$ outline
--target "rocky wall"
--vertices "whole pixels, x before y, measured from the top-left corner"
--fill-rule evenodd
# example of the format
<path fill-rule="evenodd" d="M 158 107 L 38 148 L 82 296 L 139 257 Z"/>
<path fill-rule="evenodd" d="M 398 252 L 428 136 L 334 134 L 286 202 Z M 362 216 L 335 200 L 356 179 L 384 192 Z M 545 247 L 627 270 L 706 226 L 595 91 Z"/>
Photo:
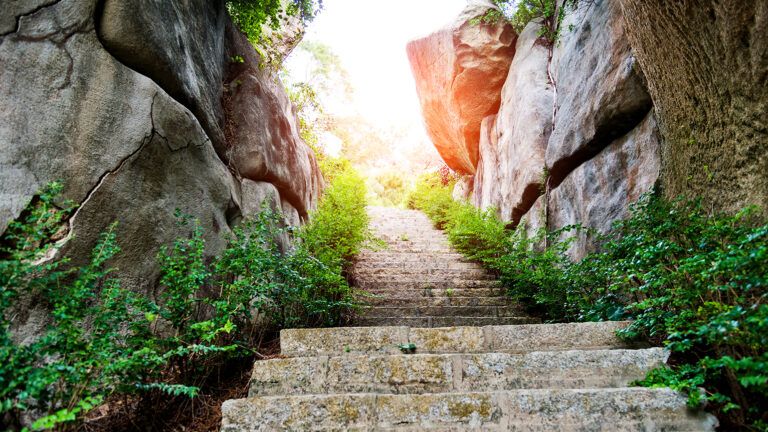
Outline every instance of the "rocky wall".
<path fill-rule="evenodd" d="M 488 87 L 499 94 L 499 109 L 479 120 L 471 119 L 480 129 L 477 167 L 472 180 L 465 183 L 474 185 L 469 201 L 481 208 L 496 208 L 502 219 L 516 227 L 523 220 L 530 231 L 540 228 L 556 229 L 573 224 L 580 224 L 597 232 L 606 232 L 614 220 L 625 217 L 630 203 L 653 188 L 659 178 L 660 140 L 651 98 L 627 37 L 621 5 L 618 0 L 579 1 L 576 8 L 567 8 L 557 42 L 552 43 L 541 37 L 541 23 L 535 20 L 529 23 L 516 39 L 509 70 L 496 70 L 504 79 L 502 88 Z M 579 258 L 596 247 L 594 238 L 583 234 L 571 245 L 570 256 Z M 455 91 L 435 81 L 418 87 L 431 87 L 430 98 L 442 91 L 447 98 Z M 409 51 L 410 58 L 419 57 L 424 64 L 433 53 L 425 49 L 417 55 Z M 464 13 L 451 28 L 460 27 L 468 22 Z M 430 126 L 432 117 L 425 108 L 425 120 Z M 441 125 L 433 124 L 433 128 L 446 129 Z"/>
<path fill-rule="evenodd" d="M 61 180 L 65 187 L 62 197 L 80 205 L 65 227 L 66 234 L 61 253 L 72 257 L 74 264 L 86 260 L 98 237 L 112 222 L 118 221 L 117 238 L 122 252 L 113 262 L 125 286 L 154 296 L 159 271 L 154 258 L 160 247 L 189 232 L 190 228 L 177 225 L 176 209 L 199 220 L 205 232 L 209 256 L 223 247 L 222 236 L 244 217 L 257 211 L 266 195 L 252 192 L 260 187 L 271 191 L 268 200 L 285 212 L 290 223 L 300 223 L 315 204 L 323 183 L 313 153 L 299 137 L 296 117 L 288 99 L 275 77 L 260 67 L 261 59 L 228 19 L 223 0 L 150 1 L 126 0 L 26 0 L 3 3 L 0 17 L 0 233 L 21 213 L 37 191 L 53 180 Z"/>

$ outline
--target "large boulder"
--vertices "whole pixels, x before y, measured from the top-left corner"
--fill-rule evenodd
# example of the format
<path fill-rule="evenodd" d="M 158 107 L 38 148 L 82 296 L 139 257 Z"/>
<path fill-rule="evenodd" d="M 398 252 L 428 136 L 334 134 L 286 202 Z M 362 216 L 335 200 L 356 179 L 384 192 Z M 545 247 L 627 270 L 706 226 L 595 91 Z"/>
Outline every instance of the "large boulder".
<path fill-rule="evenodd" d="M 653 106 L 626 36 L 624 21 L 620 5 L 617 0 L 594 0 L 580 3 L 575 8 L 567 7 L 560 36 L 552 51 L 551 71 L 556 87 L 556 121 L 546 149 L 546 161 L 550 176 L 550 185 L 555 186 L 567 176 L 570 171 L 594 156 L 611 143 L 631 130 L 645 117 Z"/>
<path fill-rule="evenodd" d="M 280 82 L 268 68 L 261 67 L 260 59 L 244 35 L 231 26 L 227 30 L 228 52 L 231 57 L 241 56 L 245 61 L 231 65 L 227 80 L 227 90 L 224 101 L 228 122 L 226 133 L 229 143 L 226 158 L 233 169 L 242 177 L 257 181 L 267 181 L 275 185 L 283 198 L 289 202 L 304 218 L 315 205 L 322 186 L 322 180 L 314 153 L 300 137 L 297 117 L 292 104 Z"/>
<path fill-rule="evenodd" d="M 408 43 L 407 50 L 428 133 L 437 149 L 450 168 L 464 174 L 474 174 L 477 167 L 481 120 L 497 112 L 500 104 L 500 91 L 506 78 L 514 53 L 515 33 L 511 25 L 504 22 L 490 23 L 481 21 L 487 12 L 495 8 L 492 2 L 473 0 L 453 24 L 424 38 Z"/>
<path fill-rule="evenodd" d="M 544 158 L 552 126 L 553 92 L 547 73 L 549 54 L 548 47 L 539 39 L 540 23 L 532 22 L 525 27 L 517 42 L 516 53 L 502 91 L 502 101 L 500 110 L 496 118 L 498 178 L 500 192 L 498 208 L 503 219 L 517 224 L 521 216 L 529 210 L 541 193 L 546 176 Z"/>
<path fill-rule="evenodd" d="M 174 0 L 159 2 L 75 0 L 11 2 L 12 9 L 2 11 L 0 48 L 0 233 L 19 215 L 40 189 L 53 180 L 61 180 L 65 186 L 62 197 L 80 205 L 65 227 L 60 253 L 69 256 L 74 264 L 85 262 L 100 233 L 117 220 L 117 239 L 123 251 L 112 261 L 124 286 L 154 296 L 159 272 L 155 257 L 162 246 L 190 233 L 190 227 L 178 224 L 175 209 L 198 220 L 205 234 L 208 256 L 215 254 L 224 246 L 223 236 L 245 215 L 256 213 L 261 202 L 235 174 L 222 124 L 258 129 L 252 133 L 281 137 L 283 148 L 263 150 L 271 166 L 254 181 L 271 182 L 278 196 L 273 197 L 291 223 L 299 223 L 316 201 L 321 179 L 313 155 L 300 140 L 288 98 L 267 71 L 257 77 L 268 91 L 254 92 L 240 100 L 237 109 L 264 114 L 266 103 L 272 116 L 263 121 L 240 121 L 222 106 L 223 87 L 232 70 L 230 59 L 233 50 L 246 58 L 245 69 L 258 69 L 259 57 L 248 43 L 233 44 L 234 36 L 245 38 L 232 28 L 222 1 Z"/>
<path fill-rule="evenodd" d="M 766 34 L 768 19 L 768 3 L 764 0 L 675 0 L 617 0 L 622 5 L 629 39 L 644 72 L 659 120 L 661 133 L 664 138 L 662 177 L 663 191 L 669 198 L 684 194 L 703 197 L 715 210 L 736 211 L 746 205 L 757 204 L 768 214 L 768 82 L 768 38 Z"/>
<path fill-rule="evenodd" d="M 124 64 L 149 77 L 194 113 L 210 137 L 219 156 L 237 175 L 247 179 L 274 183 L 283 197 L 304 216 L 314 206 L 321 183 L 313 152 L 301 140 L 293 107 L 274 71 L 253 47 L 245 35 L 235 28 L 228 16 L 224 0 L 205 0 L 146 2 L 135 0 L 106 0 L 99 21 L 99 34 L 107 50 Z M 289 30 L 294 40 L 264 52 L 273 62 L 282 59 L 303 33 L 303 27 Z M 273 31 L 268 34 L 278 40 L 283 33 Z M 291 18 L 285 18 L 288 24 L 299 25 Z"/>
<path fill-rule="evenodd" d="M 229 20 L 223 0 L 154 1 L 136 0 L 104 0 L 101 16 L 97 20 L 99 35 L 106 49 L 128 67 L 150 78 L 157 83 L 170 95 L 194 113 L 212 141 L 219 154 L 223 154 L 226 146 L 222 128 L 224 117 L 220 101 L 222 96 L 222 84 L 229 59 L 225 58 L 224 33 L 226 24 Z"/>
<path fill-rule="evenodd" d="M 234 202 L 236 181 L 216 155 L 209 138 L 193 113 L 173 99 L 156 83 L 119 62 L 104 49 L 94 29 L 95 1 L 57 2 L 20 18 L 18 29 L 0 40 L 0 146 L 0 232 L 23 210 L 37 191 L 51 181 L 62 180 L 65 186 L 63 197 L 79 204 L 78 210 L 69 221 L 68 232 L 62 252 L 78 264 L 87 260 L 99 234 L 118 221 L 117 236 L 122 251 L 112 264 L 118 268 L 124 286 L 152 294 L 158 274 L 155 258 L 160 246 L 188 233 L 188 228 L 180 227 L 173 211 L 177 208 L 197 219 L 205 229 L 210 255 L 223 246 L 220 234 L 229 230 L 229 225 L 239 211 Z"/>
<path fill-rule="evenodd" d="M 658 180 L 660 167 L 660 143 L 657 124 L 653 113 L 649 113 L 639 126 L 623 137 L 615 141 L 595 157 L 572 171 L 549 195 L 547 213 L 547 225 L 550 230 L 555 230 L 569 225 L 578 224 L 602 234 L 609 232 L 614 221 L 625 218 L 628 214 L 629 205 L 637 200 L 643 194 L 650 191 Z M 572 259 L 579 260 L 598 246 L 593 233 L 583 232 L 577 235 L 568 252 Z"/>

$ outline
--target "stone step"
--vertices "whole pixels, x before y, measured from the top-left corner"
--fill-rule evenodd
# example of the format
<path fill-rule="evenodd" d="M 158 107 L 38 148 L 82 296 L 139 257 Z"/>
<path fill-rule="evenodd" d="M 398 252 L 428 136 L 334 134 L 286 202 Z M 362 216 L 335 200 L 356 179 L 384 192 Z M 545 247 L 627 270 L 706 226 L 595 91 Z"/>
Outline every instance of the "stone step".
<path fill-rule="evenodd" d="M 469 263 L 473 262 L 461 255 L 454 252 L 431 254 L 412 253 L 402 252 L 380 251 L 370 252 L 372 251 L 363 251 L 357 258 L 358 262 L 362 261 L 391 262 L 411 262 L 415 261 L 428 262 L 462 262 Z"/>
<path fill-rule="evenodd" d="M 616 331 L 627 326 L 628 322 L 595 322 L 590 323 L 540 324 L 476 327 L 428 328 L 410 328 L 406 326 L 376 327 L 347 327 L 312 329 L 287 329 L 280 332 L 281 353 L 288 357 L 301 357 L 326 355 L 374 353 L 385 354 L 401 354 L 398 345 L 412 343 L 416 345 L 420 353 L 471 353 L 494 352 L 522 353 L 536 351 L 553 351 L 583 349 L 625 349 L 628 345 L 616 336 Z"/>
<path fill-rule="evenodd" d="M 457 280 L 438 282 L 428 280 L 404 281 L 380 280 L 381 278 L 374 280 L 355 278 L 354 283 L 357 288 L 372 291 L 389 291 L 396 290 L 401 291 L 424 290 L 430 290 L 435 291 L 452 289 L 456 291 L 463 289 L 492 289 L 501 290 L 502 294 L 505 291 L 498 281 L 488 279 L 482 280 Z"/>
<path fill-rule="evenodd" d="M 515 325 L 539 323 L 540 319 L 524 316 L 513 316 L 493 317 L 485 316 L 481 317 L 465 316 L 401 316 L 379 317 L 369 317 L 363 316 L 353 318 L 353 325 L 364 327 L 377 326 L 404 326 L 430 328 L 460 326 L 482 326 L 505 325 Z"/>
<path fill-rule="evenodd" d="M 491 391 L 523 389 L 549 389 L 625 387 L 633 381 L 644 378 L 647 372 L 666 363 L 668 353 L 660 348 L 640 350 L 614 350 L 535 352 L 523 354 L 495 353 L 467 354 L 420 354 L 417 345 L 416 354 L 384 355 L 350 355 L 276 359 L 255 362 L 250 384 L 249 397 L 310 394 L 377 393 L 408 394 L 417 393 L 447 393 L 480 389 Z"/>
<path fill-rule="evenodd" d="M 494 306 L 483 305 L 475 306 L 427 306 L 393 307 L 388 305 L 386 306 L 380 306 L 366 307 L 358 311 L 358 315 L 365 318 L 388 317 L 418 317 L 422 316 L 441 317 L 502 317 L 519 316 L 524 313 L 520 305 Z"/>
<path fill-rule="evenodd" d="M 423 307 L 446 306 L 510 306 L 514 305 L 520 308 L 512 298 L 501 296 L 487 296 L 483 297 L 469 296 L 453 296 L 431 297 L 426 296 L 418 297 L 393 297 L 400 293 L 394 292 L 392 297 L 388 296 L 364 297 L 360 299 L 368 305 L 375 306 L 404 307 Z"/>
<path fill-rule="evenodd" d="M 389 279 L 407 278 L 414 277 L 438 277 L 446 279 L 477 280 L 494 280 L 495 276 L 483 269 L 473 268 L 461 268 L 455 269 L 421 267 L 416 265 L 407 267 L 354 268 L 353 273 L 358 278 L 375 279 L 385 277 Z"/>
<path fill-rule="evenodd" d="M 222 432 L 289 430 L 390 430 L 405 431 L 428 430 L 452 431 L 465 430 L 546 432 L 555 431 L 609 431 L 624 432 L 657 431 L 700 432 L 713 431 L 718 422 L 711 415 L 690 411 L 686 406 L 686 398 L 670 389 L 619 388 L 613 389 L 522 390 L 494 392 L 419 394 L 353 394 L 259 397 L 226 401 L 222 407 Z"/>
<path fill-rule="evenodd" d="M 437 261 L 425 261 L 416 255 L 411 259 L 398 262 L 388 261 L 381 261 L 373 259 L 359 260 L 354 265 L 354 271 L 367 270 L 400 271 L 407 269 L 425 269 L 435 271 L 443 271 L 447 270 L 480 271 L 487 272 L 483 267 L 475 263 L 449 260 Z"/>
<path fill-rule="evenodd" d="M 421 274 L 416 272 L 401 274 L 377 274 L 373 275 L 362 273 L 354 273 L 352 277 L 353 281 L 363 281 L 367 284 L 394 283 L 405 283 L 420 282 L 434 285 L 445 284 L 457 284 L 462 282 L 475 283 L 486 281 L 494 281 L 494 277 L 489 274 L 480 275 L 478 274 L 463 274 L 459 273 L 453 274 Z M 366 287 L 355 284 L 359 288 L 364 288 Z"/>
<path fill-rule="evenodd" d="M 387 250 L 394 253 L 403 253 L 414 254 L 418 253 L 429 254 L 451 254 L 456 252 L 452 248 L 443 246 L 426 246 L 404 245 L 396 245 L 388 248 Z"/>
<path fill-rule="evenodd" d="M 382 296 L 392 298 L 396 297 L 416 299 L 421 298 L 436 298 L 440 297 L 457 298 L 503 297 L 509 299 L 506 295 L 506 290 L 502 288 L 467 288 L 463 289 L 447 288 L 445 289 L 384 289 L 358 290 L 363 293 L 367 293 L 372 296 Z"/>

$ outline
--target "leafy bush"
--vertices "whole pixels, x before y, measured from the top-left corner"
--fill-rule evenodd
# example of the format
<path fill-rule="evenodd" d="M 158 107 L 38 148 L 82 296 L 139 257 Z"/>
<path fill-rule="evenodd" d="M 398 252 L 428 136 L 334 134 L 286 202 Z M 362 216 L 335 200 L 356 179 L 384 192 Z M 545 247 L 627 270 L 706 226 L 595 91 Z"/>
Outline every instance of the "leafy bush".
<path fill-rule="evenodd" d="M 643 340 L 668 347 L 672 352 L 672 367 L 655 370 L 639 384 L 651 386 L 668 386 L 687 393 L 693 406 L 707 400 L 727 430 L 747 427 L 762 431 L 768 423 L 768 262 L 768 226 L 756 220 L 757 210 L 749 208 L 735 215 L 707 214 L 699 201 L 682 199 L 670 202 L 650 193 L 632 207 L 628 218 L 615 224 L 613 232 L 604 237 L 600 252 L 590 254 L 581 261 L 573 262 L 566 256 L 571 240 L 566 233 L 582 230 L 576 225 L 551 233 L 542 231 L 529 235 L 523 227 L 507 233 L 493 210 L 484 211 L 446 199 L 451 188 L 432 178 L 424 179 L 412 195 L 411 205 L 426 212 L 436 225 L 445 229 L 452 244 L 460 251 L 497 273 L 510 294 L 550 321 L 568 321 L 632 319 L 633 323 L 619 334 L 625 338 Z"/>
<path fill-rule="evenodd" d="M 364 180 L 348 161 L 328 158 L 322 166 L 324 175 L 329 180 L 329 184 L 325 190 L 316 210 L 310 214 L 310 221 L 301 231 L 299 235 L 306 250 L 329 267 L 340 269 L 359 252 L 364 243 L 373 238 L 368 229 L 369 220 L 366 210 L 366 190 Z"/>
<path fill-rule="evenodd" d="M 263 27 L 268 26 L 274 29 L 279 28 L 282 19 L 288 16 L 297 16 L 305 23 L 311 21 L 322 6 L 322 0 L 288 0 L 287 7 L 283 6 L 284 0 L 227 0 L 226 5 L 231 18 L 241 31 L 246 34 L 251 42 L 255 44 L 260 41 Z"/>
<path fill-rule="evenodd" d="M 425 174 L 418 181 L 414 189 L 409 195 L 407 201 L 408 208 L 421 210 L 430 218 L 438 229 L 445 229 L 450 219 L 450 215 L 453 209 L 458 205 L 452 198 L 452 190 L 456 179 L 445 176 L 439 172 Z"/>
<path fill-rule="evenodd" d="M 646 197 L 636 204 L 629 219 L 618 223 L 603 255 L 608 269 L 608 292 L 628 297 L 627 312 L 634 320 L 631 326 L 621 332 L 624 337 L 662 342 L 670 350 L 678 367 L 654 371 L 642 384 L 669 386 L 687 393 L 693 406 L 705 399 L 719 409 L 725 429 L 744 427 L 766 428 L 768 422 L 768 225 L 759 225 L 755 208 L 749 208 L 735 215 L 707 214 L 699 200 L 679 199 L 671 203 L 654 197 Z M 697 387 L 704 387 L 705 392 L 700 394 Z"/>
<path fill-rule="evenodd" d="M 518 34 L 522 32 L 531 21 L 539 19 L 542 25 L 538 35 L 552 42 L 556 41 L 560 30 L 560 25 L 568 8 L 574 8 L 577 4 L 578 0 L 566 0 L 560 8 L 557 7 L 557 0 L 492 0 L 499 10 L 490 10 L 481 20 L 482 22 L 493 23 L 502 20 L 506 20 L 511 24 Z"/>
<path fill-rule="evenodd" d="M 195 397 L 206 379 L 232 358 L 251 358 L 267 325 L 279 328 L 338 324 L 345 312 L 356 307 L 352 291 L 342 273 L 345 261 L 357 253 L 368 235 L 362 182 L 351 169 L 336 174 L 310 223 L 298 231 L 302 240 L 289 253 L 282 253 L 275 239 L 292 229 L 282 226 L 282 217 L 266 204 L 264 212 L 234 229 L 222 254 L 211 261 L 204 257 L 205 243 L 199 223 L 179 214 L 179 223 L 191 232 L 159 252 L 161 300 L 158 304 L 122 288 L 106 263 L 119 252 L 114 225 L 102 235 L 88 263 L 77 268 L 65 258 L 43 260 L 56 250 L 52 242 L 73 207 L 58 209 L 53 203 L 62 186 L 56 183 L 41 193 L 19 220 L 11 223 L 0 241 L 0 415 L 11 429 L 22 429 L 22 417 L 33 418 L 32 429 L 49 429 L 80 420 L 92 409 L 114 394 L 137 395 L 143 398 L 176 396 Z M 42 336 L 31 342 L 14 340 L 11 318 L 30 302 L 51 310 L 50 322 Z"/>
<path fill-rule="evenodd" d="M 153 376 L 144 372 L 155 366 L 160 358 L 153 349 L 148 323 L 142 310 L 143 302 L 129 292 L 121 289 L 117 280 L 111 277 L 105 263 L 120 251 L 115 242 L 114 226 L 102 235 L 92 254 L 90 262 L 79 268 L 66 268 L 67 260 L 44 260 L 55 248 L 50 241 L 72 208 L 68 203 L 64 209 L 56 209 L 54 199 L 61 189 L 61 184 L 54 183 L 39 195 L 19 220 L 11 223 L 2 239 L 0 254 L 0 414 L 14 427 L 19 427 L 22 412 L 38 413 L 32 425 L 32 429 L 46 429 L 78 418 L 116 391 L 130 392 Z M 42 336 L 31 342 L 15 341 L 11 332 L 11 314 L 19 313 L 20 301 L 34 298 L 51 310 L 50 321 Z"/>

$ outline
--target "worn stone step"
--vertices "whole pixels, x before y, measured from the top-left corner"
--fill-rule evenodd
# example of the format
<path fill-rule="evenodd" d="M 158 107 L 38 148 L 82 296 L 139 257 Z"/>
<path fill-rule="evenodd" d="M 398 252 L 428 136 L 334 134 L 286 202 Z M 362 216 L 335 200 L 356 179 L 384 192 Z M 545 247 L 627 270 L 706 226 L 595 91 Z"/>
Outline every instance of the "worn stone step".
<path fill-rule="evenodd" d="M 440 271 L 451 270 L 455 271 L 466 270 L 488 272 L 477 263 L 455 261 L 451 260 L 433 261 L 426 261 L 422 259 L 414 258 L 410 260 L 398 262 L 389 261 L 389 262 L 370 259 L 371 260 L 363 260 L 359 261 L 354 264 L 354 271 L 366 270 L 399 271 L 417 268 L 420 269 L 428 269 L 434 271 Z"/>
<path fill-rule="evenodd" d="M 421 298 L 436 298 L 443 297 L 459 299 L 464 298 L 502 297 L 506 298 L 506 290 L 502 288 L 472 288 L 460 289 L 449 288 L 445 289 L 384 289 L 360 290 L 360 292 L 373 296 L 395 297 L 416 299 Z"/>
<path fill-rule="evenodd" d="M 399 292 L 392 292 L 392 296 L 385 295 L 372 297 L 370 296 L 360 299 L 367 304 L 373 306 L 406 307 L 452 306 L 508 306 L 517 305 L 512 298 L 501 296 L 489 296 L 483 297 L 469 296 L 471 297 L 453 295 L 449 296 L 435 297 L 424 296 L 416 297 L 393 297 L 399 295 Z"/>
<path fill-rule="evenodd" d="M 379 280 L 380 278 L 376 280 L 371 280 L 359 278 L 354 278 L 355 286 L 358 288 L 370 291 L 387 290 L 400 290 L 404 291 L 419 290 L 429 290 L 436 291 L 452 289 L 456 291 L 463 289 L 494 289 L 501 290 L 502 286 L 498 281 L 489 279 L 477 280 L 478 279 L 466 280 L 457 280 L 438 282 L 426 280 L 407 281 Z"/>
<path fill-rule="evenodd" d="M 421 316 L 442 317 L 455 317 L 459 316 L 464 317 L 500 317 L 519 316 L 524 313 L 521 306 L 517 305 L 497 306 L 480 305 L 474 306 L 428 306 L 394 307 L 388 306 L 376 306 L 363 308 L 357 313 L 362 317 L 370 318 L 381 317 L 417 317 Z"/>
<path fill-rule="evenodd" d="M 408 278 L 437 277 L 446 279 L 479 280 L 492 280 L 496 278 L 485 270 L 480 268 L 442 268 L 418 267 L 414 266 L 408 267 L 383 267 L 373 268 L 369 267 L 355 268 L 353 272 L 356 278 L 364 278 L 373 280 L 382 278 L 383 277 L 391 279 Z"/>
<path fill-rule="evenodd" d="M 390 430 L 405 431 L 428 430 L 452 431 L 465 430 L 546 432 L 557 431 L 591 432 L 596 431 L 628 432 L 653 431 L 704 432 L 713 431 L 718 423 L 713 416 L 689 410 L 686 406 L 686 398 L 670 389 L 620 388 L 616 389 L 542 390 L 522 390 L 494 392 L 423 394 L 356 394 L 259 397 L 226 401 L 222 407 L 222 432 L 289 430 Z"/>
<path fill-rule="evenodd" d="M 462 255 L 455 252 L 428 254 L 401 252 L 395 252 L 385 250 L 381 251 L 364 251 L 355 258 L 359 261 L 372 260 L 383 262 L 406 260 L 427 261 L 472 262 Z"/>
<path fill-rule="evenodd" d="M 521 353 L 535 351 L 549 351 L 583 349 L 616 349 L 627 348 L 627 344 L 616 336 L 616 331 L 627 326 L 628 322 L 611 321 L 605 322 L 553 324 L 539 324 L 479 327 L 425 328 L 410 328 L 405 326 L 375 327 L 348 327 L 313 329 L 287 329 L 280 332 L 281 354 L 290 357 L 300 357 L 326 355 L 337 355 L 342 352 L 351 354 L 370 353 L 380 353 L 399 354 L 399 344 L 415 343 L 421 353 L 466 353 L 499 352 Z"/>
<path fill-rule="evenodd" d="M 541 319 L 525 316 L 513 316 L 493 317 L 485 316 L 481 317 L 465 316 L 401 316 L 379 317 L 369 317 L 364 316 L 354 318 L 353 324 L 359 326 L 400 326 L 423 327 L 477 326 L 504 325 L 519 325 L 524 324 L 539 323 Z"/>
<path fill-rule="evenodd" d="M 378 274 L 374 275 L 355 273 L 353 275 L 353 281 L 361 281 L 370 286 L 376 286 L 381 287 L 382 283 L 394 284 L 397 283 L 403 284 L 416 283 L 428 284 L 421 287 L 425 288 L 434 287 L 441 284 L 446 285 L 451 283 L 450 287 L 460 287 L 464 288 L 475 285 L 481 285 L 482 282 L 487 282 L 494 281 L 493 275 L 487 274 L 463 274 L 459 273 L 453 274 L 433 274 L 429 273 L 425 274 L 421 274 L 417 272 L 413 272 L 408 274 Z M 366 286 L 355 285 L 359 288 L 366 288 Z"/>
<path fill-rule="evenodd" d="M 388 290 L 401 290 L 405 291 L 416 290 L 443 290 L 452 289 L 456 290 L 463 289 L 486 288 L 501 289 L 502 287 L 498 280 L 486 279 L 463 279 L 437 280 L 440 278 L 422 278 L 419 280 L 392 280 L 381 277 L 371 278 L 362 278 L 354 275 L 352 279 L 355 287 L 369 291 Z"/>
<path fill-rule="evenodd" d="M 614 350 L 535 352 L 523 354 L 495 353 L 467 354 L 418 354 L 419 349 L 416 345 L 416 354 L 384 355 L 347 355 L 276 359 L 255 362 L 250 384 L 249 396 L 266 396 L 312 394 L 369 393 L 446 393 L 479 389 L 489 391 L 523 389 L 590 388 L 625 387 L 633 381 L 644 378 L 647 372 L 666 363 L 668 353 L 660 348 L 637 350 Z"/>

